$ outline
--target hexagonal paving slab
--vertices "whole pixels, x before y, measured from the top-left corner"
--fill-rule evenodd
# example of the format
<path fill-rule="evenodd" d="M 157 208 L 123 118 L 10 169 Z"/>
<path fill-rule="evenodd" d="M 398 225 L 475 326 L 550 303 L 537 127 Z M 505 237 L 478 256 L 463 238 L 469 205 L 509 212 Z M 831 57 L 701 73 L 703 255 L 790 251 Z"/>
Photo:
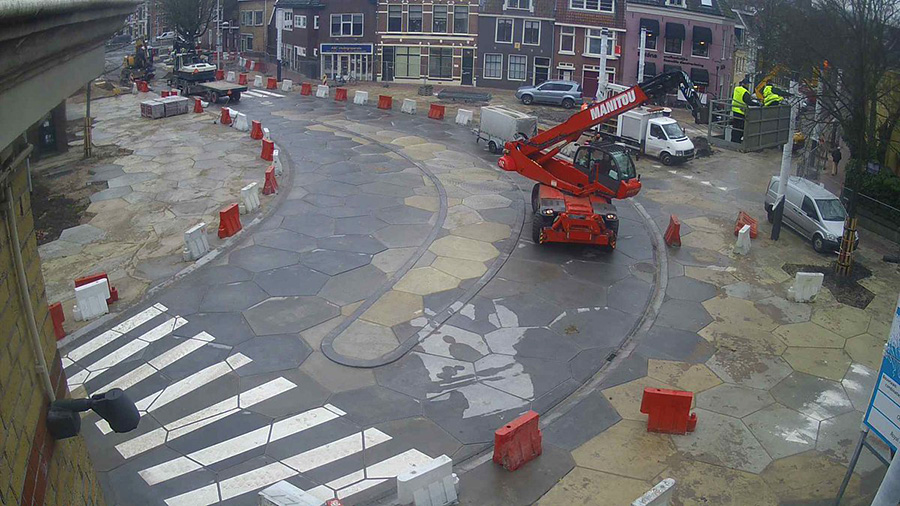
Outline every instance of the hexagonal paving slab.
<path fill-rule="evenodd" d="M 818 376 L 836 381 L 840 381 L 844 376 L 851 363 L 850 357 L 841 349 L 788 347 L 782 356 L 791 366 L 794 370 Z"/>
<path fill-rule="evenodd" d="M 387 276 L 382 271 L 371 265 L 365 265 L 356 269 L 331 277 L 320 291 L 319 296 L 341 306 L 362 300 L 368 297 L 387 281 Z"/>
<path fill-rule="evenodd" d="M 271 298 L 254 306 L 243 312 L 244 316 L 255 333 L 260 336 L 267 335 L 298 333 L 338 316 L 340 312 L 339 308 L 319 297 L 302 297 L 291 297 Z"/>
<path fill-rule="evenodd" d="M 840 383 L 799 372 L 795 372 L 769 391 L 777 401 L 786 406 L 817 420 L 824 420 L 853 410 L 853 406 Z"/>
<path fill-rule="evenodd" d="M 778 459 L 804 452 L 815 448 L 819 427 L 819 421 L 778 404 L 772 404 L 746 417 L 743 421 L 773 459 Z"/>
<path fill-rule="evenodd" d="M 460 280 L 457 278 L 431 267 L 425 267 L 423 268 L 413 269 L 406 273 L 393 287 L 394 290 L 407 292 L 419 295 L 426 295 L 443 291 L 455 288 L 459 285 Z"/>
<path fill-rule="evenodd" d="M 737 351 L 719 350 L 707 363 L 708 368 L 725 382 L 762 390 L 769 390 L 792 373 L 792 368 L 780 357 L 768 355 L 762 355 L 745 351 Z"/>
<path fill-rule="evenodd" d="M 322 274 L 303 265 L 299 264 L 271 270 L 256 275 L 255 280 L 257 284 L 271 296 L 289 296 L 316 295 L 329 279 L 327 275 Z"/>
<path fill-rule="evenodd" d="M 294 252 L 255 245 L 234 251 L 229 256 L 229 262 L 247 270 L 256 273 L 287 266 L 297 263 L 300 259 L 300 254 Z"/>
<path fill-rule="evenodd" d="M 433 242 L 428 249 L 436 254 L 436 255 L 467 260 L 486 262 L 498 256 L 499 252 L 492 244 L 461 237 L 451 236 L 445 236 Z"/>
<path fill-rule="evenodd" d="M 239 282 L 213 286 L 204 296 L 199 309 L 204 312 L 221 312 L 240 311 L 248 308 L 266 299 L 268 296 L 258 285 L 252 282 Z"/>
<path fill-rule="evenodd" d="M 828 330 L 813 322 L 806 322 L 779 326 L 774 332 L 789 346 L 804 347 L 833 348 L 843 348 L 845 344 L 845 338 Z"/>
<path fill-rule="evenodd" d="M 678 450 L 687 454 L 699 461 L 754 473 L 761 473 L 772 460 L 748 428 L 738 419 L 697 408 L 696 412 L 699 420 L 703 420 L 696 431 L 673 439 Z"/>
<path fill-rule="evenodd" d="M 835 307 L 830 307 L 818 309 L 813 312 L 812 321 L 846 338 L 852 337 L 866 332 L 869 324 L 870 318 L 869 314 L 864 311 L 847 305 L 840 305 Z"/>
<path fill-rule="evenodd" d="M 358 268 L 367 264 L 371 261 L 371 256 L 363 253 L 343 251 L 335 251 L 320 249 L 302 255 L 300 262 L 303 264 L 315 270 L 332 276 Z"/>
<path fill-rule="evenodd" d="M 681 362 L 650 359 L 648 366 L 648 376 L 664 383 L 673 385 L 680 389 L 697 393 L 719 385 L 723 382 L 703 364 L 692 364 Z"/>

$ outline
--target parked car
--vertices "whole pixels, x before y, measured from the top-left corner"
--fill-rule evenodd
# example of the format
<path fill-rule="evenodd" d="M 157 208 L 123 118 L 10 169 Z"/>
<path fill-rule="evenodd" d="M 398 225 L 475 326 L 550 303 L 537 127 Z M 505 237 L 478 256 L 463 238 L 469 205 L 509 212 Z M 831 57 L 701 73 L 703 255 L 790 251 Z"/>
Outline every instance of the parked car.
<path fill-rule="evenodd" d="M 844 224 L 847 213 L 839 198 L 819 184 L 793 175 L 788 180 L 782 223 L 791 228 L 811 242 L 814 250 L 820 253 L 839 249 L 844 232 Z M 774 212 L 773 208 L 777 199 L 779 176 L 773 176 L 770 181 L 766 195 L 764 204 L 769 222 L 773 222 Z M 859 235 L 856 231 L 855 244 L 859 243 Z"/>
<path fill-rule="evenodd" d="M 523 104 L 528 105 L 535 103 L 539 103 L 555 105 L 562 105 L 565 109 L 570 109 L 582 103 L 582 88 L 577 82 L 571 81 L 554 80 L 548 81 L 536 86 L 525 86 L 518 88 L 515 95 Z"/>
<path fill-rule="evenodd" d="M 155 38 L 158 40 L 170 40 L 175 38 L 175 32 L 173 31 L 168 31 L 162 33 Z"/>

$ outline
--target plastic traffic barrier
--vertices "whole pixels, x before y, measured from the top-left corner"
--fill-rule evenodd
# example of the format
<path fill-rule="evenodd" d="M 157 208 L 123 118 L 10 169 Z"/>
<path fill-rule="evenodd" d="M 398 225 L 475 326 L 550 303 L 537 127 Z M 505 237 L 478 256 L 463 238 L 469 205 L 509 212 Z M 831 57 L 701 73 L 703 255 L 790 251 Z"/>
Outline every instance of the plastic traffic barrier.
<path fill-rule="evenodd" d="M 229 205 L 220 211 L 220 222 L 218 232 L 218 238 L 223 239 L 234 235 L 242 229 L 242 225 L 240 219 L 239 207 L 237 203 Z"/>
<path fill-rule="evenodd" d="M 436 104 L 430 104 L 430 108 L 428 114 L 429 119 L 443 120 L 445 112 L 445 106 Z"/>
<path fill-rule="evenodd" d="M 378 106 L 377 104 L 378 109 L 388 110 L 392 109 L 392 96 L 379 95 Z"/>
<path fill-rule="evenodd" d="M 697 415 L 690 412 L 693 399 L 693 392 L 654 388 L 645 388 L 641 403 L 640 412 L 648 415 L 648 422 L 647 431 L 682 435 L 695 430 L 697 422 Z"/>
<path fill-rule="evenodd" d="M 277 192 L 278 186 L 275 174 L 275 166 L 271 164 L 265 172 L 265 181 L 263 191 L 263 195 L 268 195 L 273 194 Z"/>
<path fill-rule="evenodd" d="M 739 211 L 737 219 L 735 223 L 734 232 L 736 237 L 744 225 L 750 225 L 750 237 L 753 239 L 757 238 L 758 228 L 758 224 L 757 220 L 751 217 L 750 215 L 743 211 Z"/>
<path fill-rule="evenodd" d="M 680 222 L 677 216 L 673 214 L 674 215 L 670 215 L 670 220 L 664 236 L 664 239 L 667 246 L 681 246 L 680 231 Z"/>
<path fill-rule="evenodd" d="M 263 139 L 262 144 L 261 159 L 268 161 L 273 161 L 274 147 L 274 142 L 267 139 Z"/>
<path fill-rule="evenodd" d="M 347 89 L 345 88 L 340 87 L 336 88 L 335 93 L 334 100 L 337 101 L 347 101 L 348 99 Z"/>
<path fill-rule="evenodd" d="M 495 431 L 493 461 L 501 465 L 509 471 L 513 471 L 542 454 L 542 434 L 539 427 L 539 414 L 534 411 L 530 411 Z"/>

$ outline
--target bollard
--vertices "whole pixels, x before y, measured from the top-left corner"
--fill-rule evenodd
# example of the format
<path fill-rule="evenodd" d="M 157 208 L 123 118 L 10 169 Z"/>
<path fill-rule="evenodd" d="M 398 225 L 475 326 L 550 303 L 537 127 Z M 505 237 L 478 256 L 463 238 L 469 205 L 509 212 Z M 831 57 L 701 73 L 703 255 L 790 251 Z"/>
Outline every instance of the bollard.
<path fill-rule="evenodd" d="M 248 83 L 248 75 L 244 73 L 239 74 L 238 85 L 242 85 L 246 86 Z"/>
<path fill-rule="evenodd" d="M 334 100 L 337 101 L 347 101 L 348 97 L 347 90 L 346 88 L 345 88 L 340 87 L 336 88 L 335 93 Z"/>
<path fill-rule="evenodd" d="M 263 76 L 261 75 L 257 75 L 254 77 L 254 81 L 253 85 L 254 87 L 258 87 L 260 88 L 264 86 L 263 80 Z"/>
<path fill-rule="evenodd" d="M 436 104 L 430 104 L 428 115 L 430 119 L 442 120 L 444 118 L 445 110 L 445 106 Z"/>
<path fill-rule="evenodd" d="M 265 180 L 264 187 L 262 193 L 265 195 L 269 195 L 277 193 L 278 186 L 275 174 L 275 164 L 269 166 L 265 172 Z"/>
<path fill-rule="evenodd" d="M 368 102 L 368 92 L 366 91 L 357 90 L 355 92 L 353 102 L 358 105 L 366 105 Z"/>
<path fill-rule="evenodd" d="M 800 303 L 810 302 L 814 301 L 822 286 L 824 279 L 824 273 L 797 272 L 793 284 L 788 290 L 788 299 Z"/>
<path fill-rule="evenodd" d="M 288 79 L 284 79 L 282 82 L 281 90 L 285 92 L 288 92 L 292 91 L 293 85 L 293 84 L 292 80 Z"/>
<path fill-rule="evenodd" d="M 184 232 L 183 237 L 184 242 L 183 253 L 183 259 L 186 261 L 193 261 L 202 257 L 208 253 L 210 248 L 206 233 L 206 223 L 202 222 Z"/>
<path fill-rule="evenodd" d="M 310 83 L 304 82 L 302 83 L 301 84 L 301 95 L 308 96 L 312 94 L 312 87 Z"/>
<path fill-rule="evenodd" d="M 415 100 L 409 99 L 404 99 L 401 108 L 401 113 L 412 114 L 412 115 L 416 114 L 417 108 L 417 104 Z"/>
<path fill-rule="evenodd" d="M 237 204 L 230 204 L 219 212 L 220 219 L 220 223 L 218 231 L 218 238 L 223 239 L 234 235 L 242 229 L 242 225 L 240 221 L 239 208 Z"/>
<path fill-rule="evenodd" d="M 261 125 L 261 122 L 256 120 L 252 120 L 251 125 L 250 135 L 251 139 L 257 140 L 261 140 L 263 137 L 263 133 Z"/>
<path fill-rule="evenodd" d="M 738 233 L 738 237 L 734 246 L 733 251 L 735 254 L 742 255 L 746 255 L 750 253 L 751 241 L 750 232 L 751 228 L 750 225 L 744 225 Z"/>
<path fill-rule="evenodd" d="M 236 78 L 236 73 L 233 71 L 229 71 L 227 74 L 226 81 L 231 82 L 235 82 Z"/>
<path fill-rule="evenodd" d="M 674 246 L 681 247 L 680 230 L 680 221 L 676 215 L 670 215 L 670 221 L 665 233 L 664 238 L 666 245 L 671 247 Z"/>
<path fill-rule="evenodd" d="M 329 95 L 329 87 L 326 85 L 317 85 L 316 93 L 316 97 L 321 98 L 327 98 Z"/>
<path fill-rule="evenodd" d="M 274 145 L 273 141 L 267 139 L 263 139 L 262 144 L 261 159 L 268 161 L 273 161 L 273 157 Z"/>
<path fill-rule="evenodd" d="M 388 110 L 392 109 L 392 96 L 379 95 L 378 106 L 377 104 L 378 109 Z"/>
<path fill-rule="evenodd" d="M 457 115 L 455 119 L 456 124 L 466 126 L 472 121 L 473 117 L 473 111 L 464 109 L 458 109 Z"/>
<path fill-rule="evenodd" d="M 246 214 L 252 212 L 260 207 L 258 183 L 257 182 L 253 182 L 242 188 L 240 194 L 241 202 L 239 208 L 241 214 Z"/>

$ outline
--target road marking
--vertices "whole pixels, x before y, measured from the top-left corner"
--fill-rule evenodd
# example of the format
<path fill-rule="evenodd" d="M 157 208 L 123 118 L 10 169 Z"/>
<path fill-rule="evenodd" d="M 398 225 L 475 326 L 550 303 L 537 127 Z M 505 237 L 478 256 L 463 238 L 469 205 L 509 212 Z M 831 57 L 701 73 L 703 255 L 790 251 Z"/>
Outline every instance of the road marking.
<path fill-rule="evenodd" d="M 183 457 L 179 457 L 138 472 L 150 486 L 178 477 L 187 473 L 222 461 L 239 454 L 300 433 L 314 427 L 340 417 L 324 407 L 319 407 L 293 416 L 275 423 L 198 450 Z"/>
<path fill-rule="evenodd" d="M 257 98 L 261 98 L 264 96 L 250 91 L 246 91 L 241 94 L 244 96 L 248 96 Z"/>
<path fill-rule="evenodd" d="M 370 428 L 363 432 L 359 432 L 341 439 L 296 455 L 280 462 L 275 462 L 219 482 L 219 489 L 221 493 L 221 499 L 213 499 L 214 495 L 211 491 L 216 485 L 212 484 L 166 499 L 166 504 L 173 506 L 189 505 L 194 506 L 207 506 L 220 500 L 224 501 L 253 491 L 299 474 L 298 468 L 305 472 L 357 453 L 381 443 L 388 441 L 392 438 L 378 429 Z M 402 456 L 415 452 L 424 456 L 428 462 L 432 459 L 416 450 L 411 450 L 369 467 L 377 470 L 377 474 L 390 473 L 393 469 L 398 469 L 397 473 L 386 478 L 392 477 L 407 469 L 407 458 Z M 357 476 L 362 471 L 356 471 L 353 476 Z M 378 483 L 372 483 L 365 488 L 373 486 Z M 342 481 L 345 477 L 334 481 Z"/>
<path fill-rule="evenodd" d="M 388 479 L 394 478 L 411 467 L 423 465 L 431 461 L 431 457 L 415 449 L 411 449 L 402 453 L 372 465 L 366 467 L 364 476 L 362 471 L 357 471 L 309 490 L 308 493 L 324 501 L 335 498 L 344 498 L 377 485 Z M 358 481 L 364 477 L 368 479 Z"/>
<path fill-rule="evenodd" d="M 155 317 L 167 311 L 169 309 L 162 304 L 158 303 L 142 311 L 121 323 L 113 327 L 112 330 L 122 333 L 126 333 Z"/>
<path fill-rule="evenodd" d="M 260 89 L 254 89 L 253 92 L 255 93 L 262 94 L 269 97 L 282 98 L 285 96 L 283 95 L 269 91 L 267 91 Z"/>
<path fill-rule="evenodd" d="M 114 448 L 126 459 L 153 449 L 173 440 L 190 433 L 234 413 L 238 412 L 240 408 L 248 408 L 272 398 L 296 387 L 294 383 L 284 378 L 279 377 L 249 390 L 238 396 L 233 396 L 208 407 L 185 416 L 180 419 L 119 444 Z"/>
<path fill-rule="evenodd" d="M 161 304 L 155 304 L 136 314 L 105 332 L 95 337 L 67 354 L 68 358 L 73 361 L 78 361 L 128 332 L 148 321 L 165 312 L 167 308 Z"/>

